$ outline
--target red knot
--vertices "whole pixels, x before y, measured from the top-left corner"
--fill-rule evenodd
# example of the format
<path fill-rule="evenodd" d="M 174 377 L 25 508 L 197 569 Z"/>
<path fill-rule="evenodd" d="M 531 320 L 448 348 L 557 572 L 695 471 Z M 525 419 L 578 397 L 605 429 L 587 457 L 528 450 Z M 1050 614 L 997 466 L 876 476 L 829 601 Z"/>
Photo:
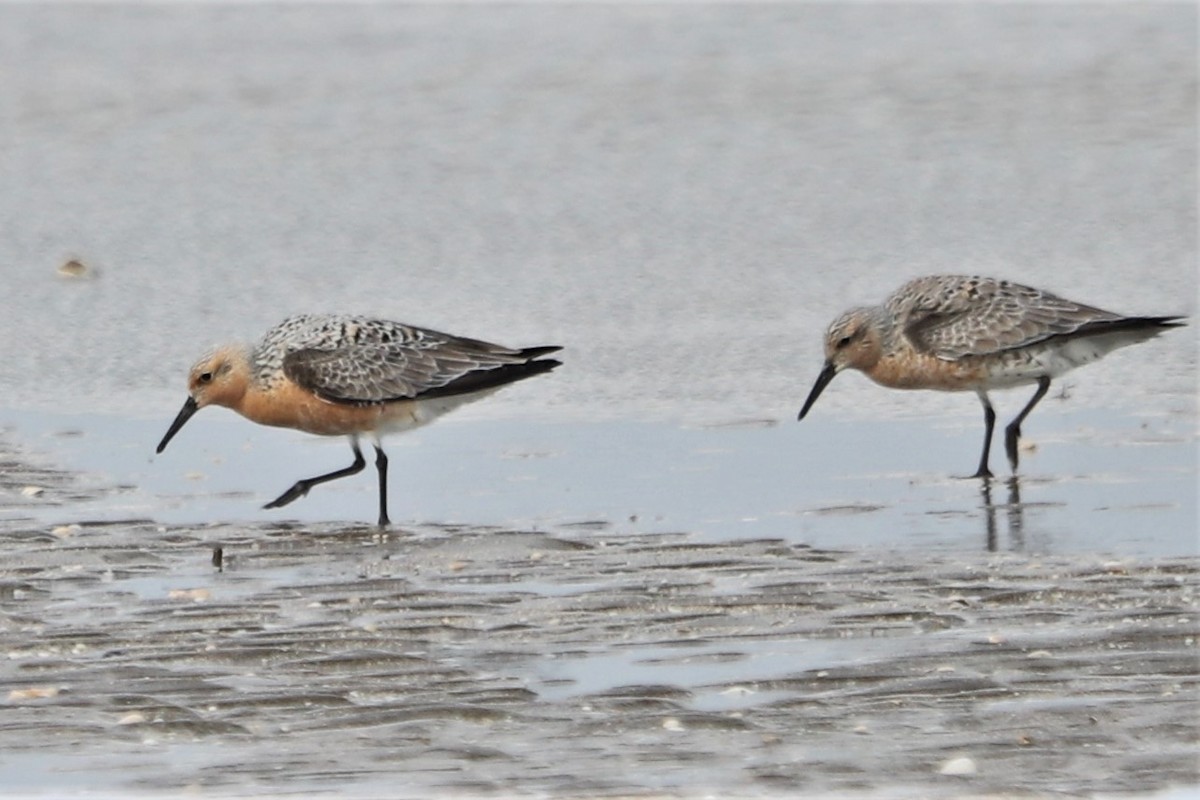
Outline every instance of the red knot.
<path fill-rule="evenodd" d="M 1005 430 L 1006 451 L 1012 470 L 1016 472 L 1021 424 L 1047 392 L 1052 379 L 1076 367 L 1095 361 L 1115 349 L 1150 339 L 1166 329 L 1184 324 L 1181 316 L 1124 316 L 1068 300 L 1046 291 L 1006 281 L 976 276 L 927 276 L 906 283 L 878 306 L 857 308 L 844 312 L 831 324 L 825 338 L 825 364 L 798 416 L 803 419 L 830 381 L 845 368 L 859 369 L 875 382 L 890 388 L 954 391 L 973 390 L 979 397 L 985 413 L 985 437 L 976 477 L 992 477 L 987 463 L 996 418 L 987 391 L 1036 384 L 1035 394 Z"/>
<path fill-rule="evenodd" d="M 381 446 L 380 436 L 421 426 L 462 405 L 492 393 L 504 385 L 553 370 L 562 362 L 539 357 L 561 350 L 557 345 L 516 349 L 394 322 L 351 315 L 301 315 L 290 317 L 266 333 L 258 345 L 222 345 L 204 356 L 191 368 L 188 381 L 189 396 L 156 449 L 159 454 L 197 410 L 212 404 L 226 407 L 257 423 L 292 428 L 318 435 L 348 435 L 354 455 L 353 465 L 298 482 L 264 508 L 280 508 L 307 494 L 316 485 L 359 473 L 366 463 L 359 445 L 359 435 L 368 434 L 374 439 L 379 486 L 379 525 L 387 525 L 387 458 Z"/>

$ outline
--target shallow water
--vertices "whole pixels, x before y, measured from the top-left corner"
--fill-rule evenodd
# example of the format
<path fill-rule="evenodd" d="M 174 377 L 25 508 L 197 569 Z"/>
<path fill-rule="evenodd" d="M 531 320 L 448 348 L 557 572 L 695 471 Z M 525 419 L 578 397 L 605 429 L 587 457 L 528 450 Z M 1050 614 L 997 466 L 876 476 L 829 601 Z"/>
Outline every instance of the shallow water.
<path fill-rule="evenodd" d="M 982 431 L 968 424 L 944 428 L 924 419 L 805 422 L 764 420 L 691 428 L 655 422 L 540 422 L 516 419 L 469 420 L 454 418 L 389 441 L 391 517 L 404 524 L 504 525 L 553 530 L 565 525 L 606 525 L 628 534 L 685 532 L 696 541 L 714 542 L 768 537 L 823 548 L 882 548 L 919 553 L 971 553 L 987 550 L 1127 556 L 1195 555 L 1197 455 L 1194 438 L 1183 418 L 1130 416 L 1105 410 L 1082 409 L 1045 415 L 1026 427 L 1029 437 L 1022 473 L 986 482 L 960 477 L 973 469 Z M 50 480 L 47 493 L 0 510 L 0 518 L 52 525 L 84 520 L 152 519 L 171 526 L 194 526 L 232 517 L 256 525 L 284 521 L 304 524 L 369 523 L 375 518 L 377 498 L 374 471 L 315 488 L 309 496 L 277 511 L 260 508 L 297 480 L 348 464 L 351 451 L 341 440 L 322 440 L 294 433 L 256 428 L 224 411 L 207 411 L 196 417 L 166 452 L 154 457 L 153 447 L 171 417 L 153 421 L 109 416 L 0 413 L 0 425 L 22 433 L 51 463 L 71 465 L 84 473 L 68 486 Z"/>
<path fill-rule="evenodd" d="M 131 6 L 0 7 L 1 235 L 0 482 L 0 794 L 406 796 L 813 796 L 925 797 L 1185 792 L 1197 786 L 1197 339 L 1190 328 L 1117 353 L 1058 382 L 1026 424 L 1020 477 L 972 481 L 983 425 L 974 396 L 884 391 L 855 374 L 837 378 L 803 424 L 794 417 L 820 366 L 821 330 L 845 306 L 875 302 L 911 275 L 979 271 L 1028 282 L 1119 312 L 1195 314 L 1197 250 L 1196 9 L 1183 5 L 806 5 L 753 7 Z M 373 475 L 328 484 L 281 511 L 260 508 L 295 480 L 349 463 L 348 447 L 205 410 L 157 457 L 152 451 L 182 401 L 186 365 L 215 341 L 252 337 L 294 311 L 364 311 L 517 345 L 564 344 L 564 367 L 389 443 L 393 529 L 377 531 Z M 1003 418 L 1025 402 L 1024 390 L 996 397 Z M 55 272 L 72 255 L 85 264 L 81 278 Z"/>

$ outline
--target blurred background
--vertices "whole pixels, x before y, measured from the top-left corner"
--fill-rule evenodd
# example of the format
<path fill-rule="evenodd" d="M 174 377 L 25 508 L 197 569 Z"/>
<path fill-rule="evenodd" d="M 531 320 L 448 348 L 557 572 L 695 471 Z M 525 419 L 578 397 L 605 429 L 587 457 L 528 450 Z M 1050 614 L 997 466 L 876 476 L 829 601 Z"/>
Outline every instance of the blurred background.
<path fill-rule="evenodd" d="M 206 347 L 224 340 L 250 339 L 297 311 L 360 311 L 511 344 L 562 343 L 567 368 L 528 391 L 508 392 L 465 413 L 702 421 L 792 417 L 819 368 L 823 328 L 845 306 L 877 302 L 910 276 L 946 272 L 984 273 L 1044 286 L 1079 300 L 1129 313 L 1190 314 L 1196 309 L 1196 8 L 1187 4 L 1035 4 L 677 6 L 195 5 L 6 6 L 0 28 L 0 182 L 0 273 L 6 282 L 0 379 L 5 405 L 170 416 L 181 401 L 185 369 Z M 1071 375 L 1077 406 L 1164 403 L 1195 417 L 1196 337 L 1184 332 Z M 979 416 L 973 400 L 871 389 L 856 375 L 821 400 L 826 415 L 944 411 Z M 74 257 L 89 277 L 71 281 L 55 271 Z"/>

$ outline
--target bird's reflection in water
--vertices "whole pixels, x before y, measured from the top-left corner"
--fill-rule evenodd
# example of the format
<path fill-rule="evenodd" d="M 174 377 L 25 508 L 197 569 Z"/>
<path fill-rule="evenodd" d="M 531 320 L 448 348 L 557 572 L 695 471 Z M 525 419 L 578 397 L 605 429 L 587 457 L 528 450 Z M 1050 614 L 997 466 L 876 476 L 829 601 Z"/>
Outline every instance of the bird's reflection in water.
<path fill-rule="evenodd" d="M 1021 502 L 1019 477 L 1014 474 L 1003 480 L 1007 488 L 1007 501 L 998 507 L 993 501 L 992 486 L 994 479 L 985 477 L 981 481 L 981 491 L 986 530 L 986 546 L 988 551 L 993 552 L 998 549 L 998 511 L 1003 510 L 1007 521 L 1007 528 L 1012 550 L 1023 550 L 1025 546 L 1024 527 L 1024 507 Z"/>

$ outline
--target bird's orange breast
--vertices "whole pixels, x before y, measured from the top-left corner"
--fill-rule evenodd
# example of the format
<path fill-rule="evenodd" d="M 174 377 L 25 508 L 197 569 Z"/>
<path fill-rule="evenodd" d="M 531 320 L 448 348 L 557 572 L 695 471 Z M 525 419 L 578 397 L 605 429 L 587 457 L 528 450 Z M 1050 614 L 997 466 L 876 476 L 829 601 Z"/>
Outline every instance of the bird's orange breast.
<path fill-rule="evenodd" d="M 251 387 L 234 410 L 256 423 L 272 426 L 292 428 L 319 435 L 345 435 L 375 430 L 385 410 L 384 406 L 359 406 L 327 401 L 287 379 L 264 388 Z"/>
<path fill-rule="evenodd" d="M 911 351 L 886 355 L 865 373 L 875 382 L 891 388 L 908 389 L 927 389 L 949 391 L 971 390 L 981 385 L 986 379 L 986 369 L 979 359 L 970 358 L 951 361 L 931 356 Z"/>

